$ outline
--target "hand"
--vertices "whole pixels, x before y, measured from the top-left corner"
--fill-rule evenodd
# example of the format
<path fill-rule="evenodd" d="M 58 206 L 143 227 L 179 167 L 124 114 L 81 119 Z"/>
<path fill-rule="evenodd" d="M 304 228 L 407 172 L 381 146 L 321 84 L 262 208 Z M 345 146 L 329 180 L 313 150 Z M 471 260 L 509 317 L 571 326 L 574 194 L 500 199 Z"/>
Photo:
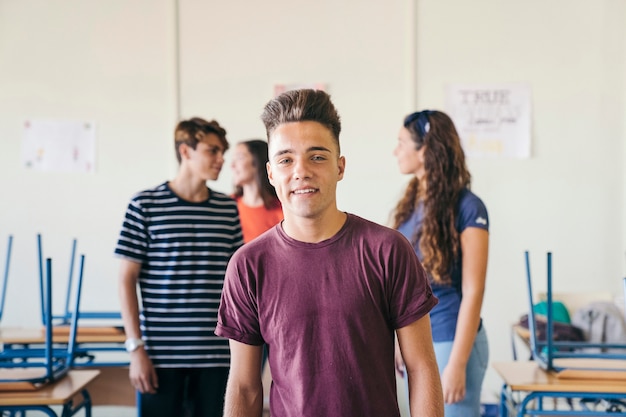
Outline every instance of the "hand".
<path fill-rule="evenodd" d="M 151 361 L 143 347 L 141 347 L 131 353 L 129 376 L 131 385 L 141 393 L 148 393 L 155 394 L 158 387 L 158 380 L 155 369 Z"/>
<path fill-rule="evenodd" d="M 443 397 L 445 404 L 450 404 L 462 401 L 465 397 L 466 393 L 466 371 L 465 366 L 454 366 L 449 363 L 445 368 L 441 376 L 443 392 Z"/>
<path fill-rule="evenodd" d="M 394 358 L 395 362 L 395 369 L 396 373 L 399 377 L 404 378 L 406 369 L 405 366 L 399 346 L 399 345 L 396 341 L 395 346 Z"/>

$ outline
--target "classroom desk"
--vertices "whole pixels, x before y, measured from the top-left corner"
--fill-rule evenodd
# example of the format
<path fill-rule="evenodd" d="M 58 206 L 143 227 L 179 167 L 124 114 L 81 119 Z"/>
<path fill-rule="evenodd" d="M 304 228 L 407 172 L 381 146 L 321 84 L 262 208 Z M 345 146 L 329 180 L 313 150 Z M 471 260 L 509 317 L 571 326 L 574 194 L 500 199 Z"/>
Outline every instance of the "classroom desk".
<path fill-rule="evenodd" d="M 100 376 L 90 385 L 90 392 L 93 405 L 135 406 L 136 402 L 135 389 L 131 386 L 128 376 L 128 363 L 114 365 L 96 362 L 92 363 L 80 364 L 80 369 L 99 371 Z M 104 346 L 125 352 L 123 345 L 125 338 L 124 331 L 116 327 L 78 327 L 76 340 L 78 344 Z M 0 328 L 0 342 L 6 347 L 13 345 L 35 345 L 45 343 L 45 328 L 14 328 Z M 56 328 L 53 334 L 53 342 L 58 343 L 67 343 L 69 334 L 66 328 Z M 84 348 L 79 346 L 77 351 L 90 353 L 92 348 L 88 346 Z M 95 348 L 94 352 L 106 352 L 107 348 Z"/>
<path fill-rule="evenodd" d="M 76 341 L 78 344 L 91 343 L 123 344 L 125 340 L 125 336 L 124 331 L 116 327 L 79 327 L 77 332 Z M 29 328 L 9 327 L 7 328 L 0 328 L 0 342 L 6 345 L 19 345 L 42 344 L 45 340 L 45 328 Z M 53 329 L 53 343 L 67 343 L 69 336 L 69 330 L 65 327 Z"/>
<path fill-rule="evenodd" d="M 66 376 L 59 380 L 52 383 L 48 384 L 37 390 L 32 391 L 0 392 L 0 414 L 5 411 L 40 411 L 50 416 L 54 417 L 59 415 L 49 406 L 62 406 L 60 417 L 68 417 L 74 415 L 80 410 L 84 409 L 87 416 L 91 416 L 91 403 L 89 394 L 87 390 L 88 386 L 96 379 L 100 372 L 96 370 L 71 370 Z M 76 401 L 79 396 L 81 401 Z"/>
<path fill-rule="evenodd" d="M 622 411 L 615 409 L 611 411 L 576 409 L 557 410 L 545 408 L 545 399 L 564 399 L 574 402 L 577 407 L 581 399 L 593 401 L 597 400 L 626 401 L 626 383 L 622 380 L 615 380 L 592 378 L 579 379 L 559 378 L 554 374 L 547 372 L 540 368 L 536 362 L 528 361 L 511 361 L 491 364 L 504 381 L 500 399 L 500 417 L 508 417 L 511 410 L 519 417 L 528 415 L 537 416 L 553 416 L 557 415 L 566 416 L 626 416 L 626 406 Z"/>

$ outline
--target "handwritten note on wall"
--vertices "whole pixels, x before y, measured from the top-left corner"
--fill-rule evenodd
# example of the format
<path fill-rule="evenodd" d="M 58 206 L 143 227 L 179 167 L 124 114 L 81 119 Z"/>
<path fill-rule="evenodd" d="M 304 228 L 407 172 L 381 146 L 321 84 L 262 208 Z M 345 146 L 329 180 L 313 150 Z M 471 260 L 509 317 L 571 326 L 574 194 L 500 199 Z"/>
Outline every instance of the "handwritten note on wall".
<path fill-rule="evenodd" d="M 299 89 L 311 89 L 323 91 L 327 91 L 327 83 L 318 83 L 313 82 L 309 83 L 303 83 L 281 84 L 274 84 L 274 98 L 281 94 L 288 91 Z"/>
<path fill-rule="evenodd" d="M 523 84 L 493 84 L 489 85 L 450 85 L 446 87 L 446 111 L 453 120 L 459 134 L 466 155 L 473 157 L 496 157 L 529 158 L 531 154 L 531 91 L 530 86 Z"/>
<path fill-rule="evenodd" d="M 24 123 L 22 147 L 22 164 L 25 168 L 40 171 L 63 172 L 95 173 L 96 145 L 95 122 L 51 120 L 29 120 Z"/>

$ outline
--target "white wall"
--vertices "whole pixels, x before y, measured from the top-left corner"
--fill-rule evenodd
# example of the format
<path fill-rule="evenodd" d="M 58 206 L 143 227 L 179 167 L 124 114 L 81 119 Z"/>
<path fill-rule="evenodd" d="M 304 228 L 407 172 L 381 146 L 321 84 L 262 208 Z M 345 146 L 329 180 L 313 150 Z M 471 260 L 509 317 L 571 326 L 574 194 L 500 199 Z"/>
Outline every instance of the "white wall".
<path fill-rule="evenodd" d="M 325 0 L 313 2 L 284 0 L 274 0 L 270 2 L 247 2 L 245 9 L 237 2 L 215 5 L 199 0 L 181 1 L 181 110 L 184 117 L 202 114 L 214 116 L 227 127 L 230 141 L 235 142 L 253 137 L 265 137 L 265 131 L 259 117 L 266 102 L 272 98 L 274 83 L 325 82 L 343 120 L 342 149 L 347 158 L 347 174 L 340 186 L 339 201 L 342 208 L 385 223 L 397 194 L 397 176 L 392 154 L 403 115 L 409 111 L 414 92 L 407 89 L 413 73 L 407 48 L 414 43 L 410 36 L 411 4 L 403 1 L 385 2 L 341 1 Z M 230 191 L 230 173 L 226 169 L 216 187 Z M 391 189 L 384 183 L 393 178 Z"/>
<path fill-rule="evenodd" d="M 117 264 L 112 252 L 127 201 L 134 192 L 173 176 L 172 130 L 178 115 L 215 118 L 227 128 L 231 142 L 265 135 L 258 117 L 275 83 L 326 82 L 343 119 L 342 149 L 347 158 L 347 173 L 339 188 L 339 207 L 384 224 L 407 179 L 398 174 L 392 152 L 403 116 L 417 108 L 442 108 L 446 83 L 527 82 L 533 90 L 533 157 L 527 160 L 469 159 L 474 189 L 487 204 L 492 222 L 488 284 L 484 312 L 493 360 L 510 360 L 509 327 L 526 308 L 522 251 L 532 250 L 535 286 L 543 285 L 546 250 L 554 251 L 554 286 L 561 290 L 620 290 L 619 278 L 625 275 L 626 93 L 626 4 L 621 0 L 570 0 L 511 2 L 492 0 L 315 1 L 223 2 L 180 0 L 178 27 L 175 0 L 112 0 L 104 2 L 65 1 L 0 0 L 0 190 L 0 254 L 4 253 L 6 234 L 16 236 L 4 325 L 37 325 L 38 316 L 30 297 L 36 288 L 35 233 L 43 232 L 45 252 L 55 260 L 55 276 L 64 278 L 71 238 L 79 238 L 79 250 L 87 255 L 85 309 L 117 308 L 116 285 Z M 23 121 L 42 118 L 96 120 L 98 132 L 97 174 L 89 175 L 30 172 L 18 164 Z M 500 386 L 499 378 L 490 371 L 484 392 L 490 401 Z M 213 188 L 229 193 L 231 177 L 227 167 Z M 179 44 L 180 65 L 175 61 Z"/>
<path fill-rule="evenodd" d="M 86 2 L 79 0 L 52 2 L 41 0 L 2 0 L 0 4 L 0 189 L 4 190 L 0 202 L 0 245 L 3 266 L 7 233 L 14 234 L 14 250 L 3 325 L 35 325 L 39 317 L 32 297 L 37 288 L 36 233 L 42 233 L 45 256 L 53 257 L 54 278 L 62 280 L 55 293 L 63 296 L 72 237 L 78 238 L 78 251 L 86 254 L 86 274 L 83 305 L 91 309 L 119 309 L 117 299 L 117 264 L 111 256 L 128 199 L 140 189 L 168 178 L 172 156 L 171 133 L 177 117 L 174 106 L 174 33 L 173 2 L 164 0 Z M 24 122 L 29 119 L 95 120 L 97 132 L 97 174 L 91 175 L 34 172 L 20 166 L 20 144 Z"/>
<path fill-rule="evenodd" d="M 489 335 L 492 361 L 510 359 L 509 325 L 518 318 L 527 303 L 522 251 L 530 249 L 535 289 L 545 289 L 545 252 L 553 251 L 554 288 L 564 291 L 583 291 L 595 288 L 620 292 L 620 279 L 624 274 L 624 194 L 625 92 L 626 55 L 624 51 L 626 3 L 617 1 L 553 1 L 501 2 L 490 0 L 466 2 L 450 0 L 420 0 L 418 10 L 418 98 L 420 107 L 443 106 L 443 85 L 451 83 L 525 82 L 531 85 L 533 97 L 533 158 L 526 160 L 469 159 L 469 164 L 473 177 L 473 188 L 486 202 L 491 218 L 490 255 L 487 290 L 483 314 Z M 500 381 L 493 371 L 488 373 L 487 390 L 497 391 Z"/>

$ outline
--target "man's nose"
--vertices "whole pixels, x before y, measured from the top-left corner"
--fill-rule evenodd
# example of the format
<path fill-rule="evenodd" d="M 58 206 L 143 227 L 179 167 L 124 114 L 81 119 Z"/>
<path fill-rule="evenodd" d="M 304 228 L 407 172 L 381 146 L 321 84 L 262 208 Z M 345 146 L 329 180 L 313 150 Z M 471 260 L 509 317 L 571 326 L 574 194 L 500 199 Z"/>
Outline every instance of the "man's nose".
<path fill-rule="evenodd" d="M 310 164 L 309 160 L 305 158 L 297 158 L 294 160 L 293 171 L 293 176 L 297 179 L 310 178 L 311 175 Z"/>

